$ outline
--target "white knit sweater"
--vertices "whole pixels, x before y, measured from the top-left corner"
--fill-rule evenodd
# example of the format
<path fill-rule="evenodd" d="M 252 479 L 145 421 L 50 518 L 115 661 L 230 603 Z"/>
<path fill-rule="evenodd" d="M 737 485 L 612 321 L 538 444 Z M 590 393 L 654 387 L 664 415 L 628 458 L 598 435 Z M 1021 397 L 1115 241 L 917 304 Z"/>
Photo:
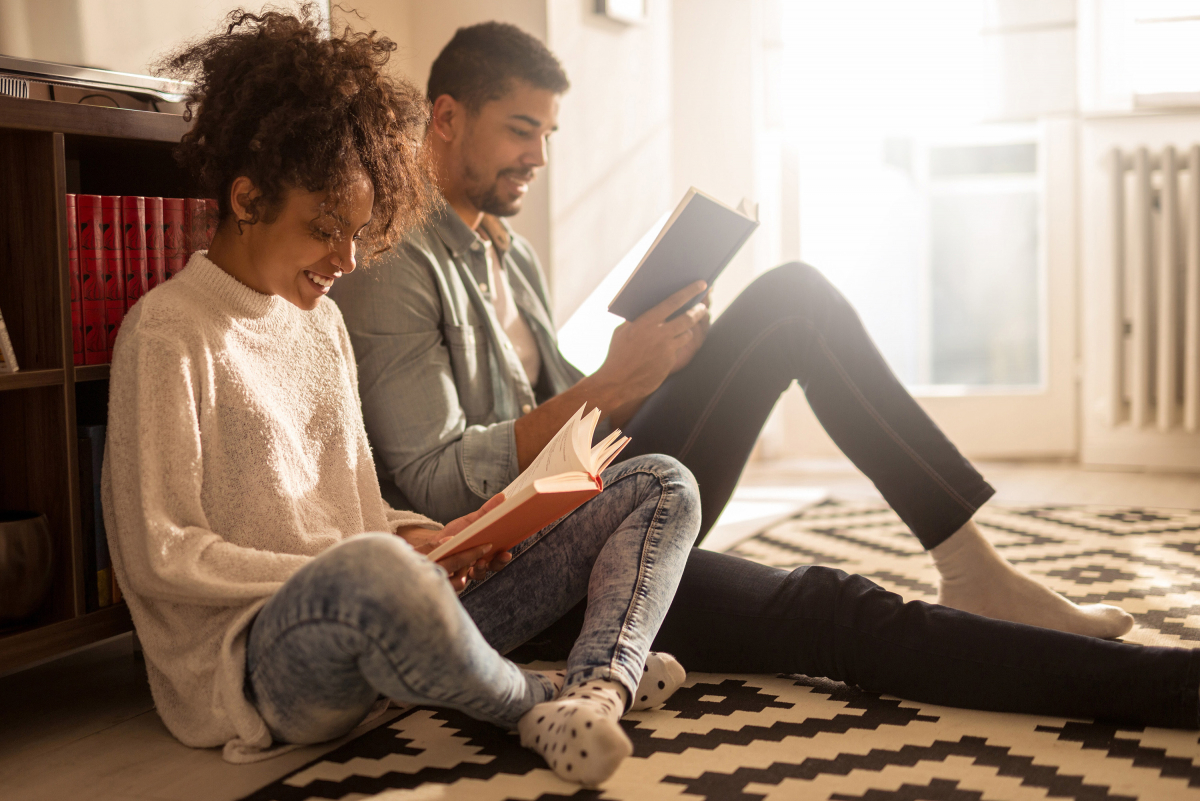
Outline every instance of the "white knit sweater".
<path fill-rule="evenodd" d="M 353 352 L 340 312 L 328 298 L 308 313 L 279 297 L 255 293 L 198 253 L 173 280 L 151 291 L 127 314 L 116 342 L 112 367 L 102 498 L 112 560 L 144 650 L 152 694 L 165 725 L 184 744 L 201 747 L 225 745 L 225 759 L 241 762 L 259 758 L 272 741 L 264 722 L 243 695 L 246 637 L 253 616 L 291 575 L 327 548 L 360 532 L 393 531 L 400 525 L 440 526 L 421 516 L 390 509 L 382 500 L 362 420 Z"/>

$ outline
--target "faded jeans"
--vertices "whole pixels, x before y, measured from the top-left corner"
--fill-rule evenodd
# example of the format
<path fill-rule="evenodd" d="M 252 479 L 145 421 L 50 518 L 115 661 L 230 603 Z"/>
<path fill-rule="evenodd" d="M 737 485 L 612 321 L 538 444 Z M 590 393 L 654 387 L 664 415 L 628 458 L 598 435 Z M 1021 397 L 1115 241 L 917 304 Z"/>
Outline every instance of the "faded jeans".
<path fill-rule="evenodd" d="M 587 611 L 568 657 L 567 689 L 595 677 L 619 682 L 633 698 L 650 646 L 672 600 L 699 528 L 699 498 L 691 473 L 672 458 L 655 455 L 629 460 L 604 472 L 605 491 L 513 549 L 512 563 L 456 596 L 441 569 L 393 534 L 368 534 L 354 537 L 324 552 L 290 578 L 257 615 L 248 637 L 245 691 L 278 742 L 313 743 L 342 735 L 362 720 L 381 695 L 403 703 L 449 707 L 505 727 L 513 727 L 528 709 L 555 696 L 553 685 L 544 675 L 521 669 L 501 655 L 545 629 L 586 597 Z"/>

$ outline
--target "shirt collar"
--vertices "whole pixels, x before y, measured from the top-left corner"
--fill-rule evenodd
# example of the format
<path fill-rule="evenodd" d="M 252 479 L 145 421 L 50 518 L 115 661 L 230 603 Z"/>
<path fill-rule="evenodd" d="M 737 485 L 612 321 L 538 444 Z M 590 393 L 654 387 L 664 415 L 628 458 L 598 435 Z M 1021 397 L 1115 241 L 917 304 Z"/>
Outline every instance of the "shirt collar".
<path fill-rule="evenodd" d="M 443 202 L 435 215 L 435 229 L 454 257 L 460 257 L 481 237 L 469 227 L 448 203 Z M 497 254 L 501 259 L 511 245 L 511 230 L 504 221 L 490 214 L 485 214 L 480 227 L 497 249 Z"/>

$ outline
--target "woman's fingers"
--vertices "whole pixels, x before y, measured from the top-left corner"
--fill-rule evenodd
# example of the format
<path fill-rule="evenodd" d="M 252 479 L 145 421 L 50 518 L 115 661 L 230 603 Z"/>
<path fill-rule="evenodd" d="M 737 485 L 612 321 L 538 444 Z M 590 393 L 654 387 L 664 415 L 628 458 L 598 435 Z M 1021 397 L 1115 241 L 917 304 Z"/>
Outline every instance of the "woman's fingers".
<path fill-rule="evenodd" d="M 454 536 L 504 501 L 504 494 L 500 493 L 486 501 L 477 511 L 451 521 L 444 527 L 443 532 L 449 536 Z"/>
<path fill-rule="evenodd" d="M 492 550 L 492 544 L 488 544 L 448 556 L 437 562 L 449 574 L 453 575 L 465 569 L 471 568 L 473 564 Z"/>

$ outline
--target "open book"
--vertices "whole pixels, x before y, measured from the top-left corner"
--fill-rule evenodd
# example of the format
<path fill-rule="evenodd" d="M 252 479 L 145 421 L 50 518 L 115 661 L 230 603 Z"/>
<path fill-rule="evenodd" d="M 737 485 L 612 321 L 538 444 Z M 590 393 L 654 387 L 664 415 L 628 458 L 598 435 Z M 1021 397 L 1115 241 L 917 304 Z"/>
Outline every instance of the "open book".
<path fill-rule="evenodd" d="M 489 543 L 493 545 L 489 558 L 512 547 L 601 492 L 603 486 L 600 476 L 630 440 L 617 429 L 595 446 L 590 445 L 601 411 L 595 408 L 584 418 L 582 406 L 540 453 L 533 463 L 504 490 L 505 501 L 428 555 L 431 560 L 438 561 L 446 556 Z"/>
<path fill-rule="evenodd" d="M 704 279 L 709 287 L 758 226 L 757 207 L 752 211 L 744 199 L 737 210 L 692 187 L 685 195 L 642 260 L 607 308 L 610 312 L 628 320 L 633 320 L 677 291 L 698 279 Z M 678 313 L 689 308 L 707 294 L 707 290 L 682 306 Z"/>

